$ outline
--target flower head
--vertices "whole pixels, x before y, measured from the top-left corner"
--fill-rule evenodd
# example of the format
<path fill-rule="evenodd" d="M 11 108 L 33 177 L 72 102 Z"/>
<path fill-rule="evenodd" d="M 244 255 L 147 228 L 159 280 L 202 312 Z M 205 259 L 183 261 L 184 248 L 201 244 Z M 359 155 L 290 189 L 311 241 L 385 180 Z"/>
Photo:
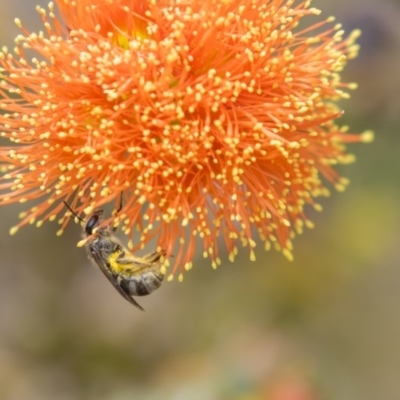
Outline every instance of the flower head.
<path fill-rule="evenodd" d="M 68 220 L 62 201 L 66 201 L 79 213 L 118 199 L 122 191 L 126 200 L 118 217 L 126 234 L 132 235 L 134 246 L 144 246 L 153 236 L 167 253 L 175 255 L 173 273 L 179 268 L 191 269 L 197 238 L 201 239 L 204 255 L 210 257 L 215 268 L 220 262 L 217 239 L 224 242 L 232 261 L 239 243 L 250 247 L 250 258 L 254 258 L 257 233 L 268 249 L 271 243 L 291 258 L 291 237 L 309 223 L 305 214 L 305 205 L 319 207 L 314 198 L 329 193 L 323 181 L 328 181 L 341 190 L 348 183 L 333 170 L 336 164 L 350 162 L 353 157 L 346 153 L 345 142 L 369 141 L 371 134 L 349 134 L 333 122 L 343 113 L 334 102 L 348 96 L 346 91 L 355 85 L 342 83 L 339 74 L 348 59 L 357 54 L 356 31 L 344 39 L 340 25 L 332 25 L 333 17 L 302 28 L 298 25 L 305 17 L 318 15 L 320 11 L 309 7 L 309 1 L 253 0 L 83 0 L 77 1 L 57 0 L 62 20 L 55 18 L 51 2 L 48 12 L 38 7 L 46 32 L 28 33 L 16 19 L 23 33 L 17 39 L 16 56 L 4 50 L 1 55 L 1 135 L 15 143 L 0 149 L 0 161 L 6 172 L 0 179 L 0 204 L 36 200 L 37 205 L 24 213 L 18 227 L 33 222 L 39 225 L 60 215 L 61 232 Z M 28 63 L 25 54 L 27 48 L 40 55 Z M 131 233 L 135 226 L 140 233 Z"/>

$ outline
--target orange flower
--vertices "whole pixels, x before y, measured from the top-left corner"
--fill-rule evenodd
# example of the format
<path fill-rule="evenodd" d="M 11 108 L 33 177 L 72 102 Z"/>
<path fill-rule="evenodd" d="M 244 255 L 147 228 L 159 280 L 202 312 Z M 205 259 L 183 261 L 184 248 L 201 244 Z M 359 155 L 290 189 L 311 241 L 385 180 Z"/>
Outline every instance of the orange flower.
<path fill-rule="evenodd" d="M 329 194 L 323 183 L 324 178 L 341 190 L 346 184 L 332 168 L 336 164 L 350 162 L 353 157 L 346 153 L 345 143 L 371 140 L 371 133 L 349 134 L 333 122 L 342 113 L 333 102 L 348 97 L 346 90 L 356 85 L 341 83 L 339 73 L 348 59 L 357 55 L 356 31 L 345 39 L 339 25 L 331 26 L 332 17 L 305 28 L 298 27 L 304 17 L 318 15 L 319 11 L 309 7 L 309 1 L 255 0 L 57 0 L 63 23 L 54 16 L 52 3 L 47 17 L 45 10 L 37 8 L 44 22 L 46 33 L 28 33 L 16 19 L 23 32 L 17 39 L 16 57 L 3 50 L 0 62 L 2 68 L 0 134 L 16 144 L 0 148 L 0 162 L 5 173 L 0 179 L 0 205 L 35 200 L 37 205 L 22 215 L 22 220 L 11 232 L 28 223 L 40 225 L 46 220 L 55 220 L 60 213 L 61 233 L 68 220 L 62 200 L 66 200 L 78 214 L 118 199 L 122 191 L 126 200 L 119 217 L 124 232 L 132 237 L 137 249 L 156 236 L 158 245 L 175 256 L 172 274 L 179 268 L 191 269 L 197 238 L 201 238 L 204 256 L 210 256 L 214 268 L 220 263 L 218 240 L 224 241 L 232 261 L 236 257 L 238 242 L 249 247 L 251 260 L 257 232 L 268 250 L 271 242 L 291 259 L 291 237 L 309 223 L 305 214 L 306 204 L 319 208 L 314 197 Z M 29 63 L 26 59 L 25 48 L 40 54 Z M 130 228 L 135 226 L 140 230 L 137 238 Z"/>

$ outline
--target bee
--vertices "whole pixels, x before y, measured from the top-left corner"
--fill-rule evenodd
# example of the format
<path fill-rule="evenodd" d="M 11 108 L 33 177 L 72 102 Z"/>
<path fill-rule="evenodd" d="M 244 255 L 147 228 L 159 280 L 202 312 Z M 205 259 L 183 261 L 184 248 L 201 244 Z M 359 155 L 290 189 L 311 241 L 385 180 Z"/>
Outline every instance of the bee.
<path fill-rule="evenodd" d="M 165 255 L 165 251 L 156 251 L 141 257 L 136 256 L 131 253 L 123 246 L 115 235 L 116 228 L 109 225 L 101 226 L 103 210 L 94 211 L 88 218 L 86 222 L 75 213 L 68 204 L 64 200 L 64 203 L 71 213 L 81 221 L 84 225 L 83 231 L 84 243 L 89 258 L 103 273 L 122 297 L 142 311 L 145 311 L 137 302 L 133 296 L 143 296 L 148 295 L 161 286 L 165 273 L 162 260 Z M 122 196 L 121 198 L 121 204 L 117 213 L 122 209 Z"/>

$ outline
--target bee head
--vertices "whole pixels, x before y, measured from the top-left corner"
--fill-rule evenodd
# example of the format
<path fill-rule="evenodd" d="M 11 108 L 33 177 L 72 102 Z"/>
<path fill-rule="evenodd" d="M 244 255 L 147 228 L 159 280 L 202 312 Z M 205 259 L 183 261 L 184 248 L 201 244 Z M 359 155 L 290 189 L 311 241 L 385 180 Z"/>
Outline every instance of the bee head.
<path fill-rule="evenodd" d="M 93 230 L 98 226 L 101 220 L 101 217 L 103 213 L 103 210 L 97 210 L 99 211 L 95 211 L 89 218 L 86 224 L 84 229 L 85 235 L 90 236 L 93 234 Z"/>

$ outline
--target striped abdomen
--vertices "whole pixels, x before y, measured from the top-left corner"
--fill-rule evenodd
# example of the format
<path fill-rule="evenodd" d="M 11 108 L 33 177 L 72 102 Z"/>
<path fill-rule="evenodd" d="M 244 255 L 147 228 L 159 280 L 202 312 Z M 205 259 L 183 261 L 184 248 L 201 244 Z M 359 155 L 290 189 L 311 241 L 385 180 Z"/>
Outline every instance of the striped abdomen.
<path fill-rule="evenodd" d="M 135 275 L 127 277 L 126 275 L 119 275 L 115 276 L 115 277 L 121 288 L 125 293 L 131 296 L 144 296 L 149 294 L 161 286 L 164 276 L 160 271 L 145 271 L 136 276 Z"/>

